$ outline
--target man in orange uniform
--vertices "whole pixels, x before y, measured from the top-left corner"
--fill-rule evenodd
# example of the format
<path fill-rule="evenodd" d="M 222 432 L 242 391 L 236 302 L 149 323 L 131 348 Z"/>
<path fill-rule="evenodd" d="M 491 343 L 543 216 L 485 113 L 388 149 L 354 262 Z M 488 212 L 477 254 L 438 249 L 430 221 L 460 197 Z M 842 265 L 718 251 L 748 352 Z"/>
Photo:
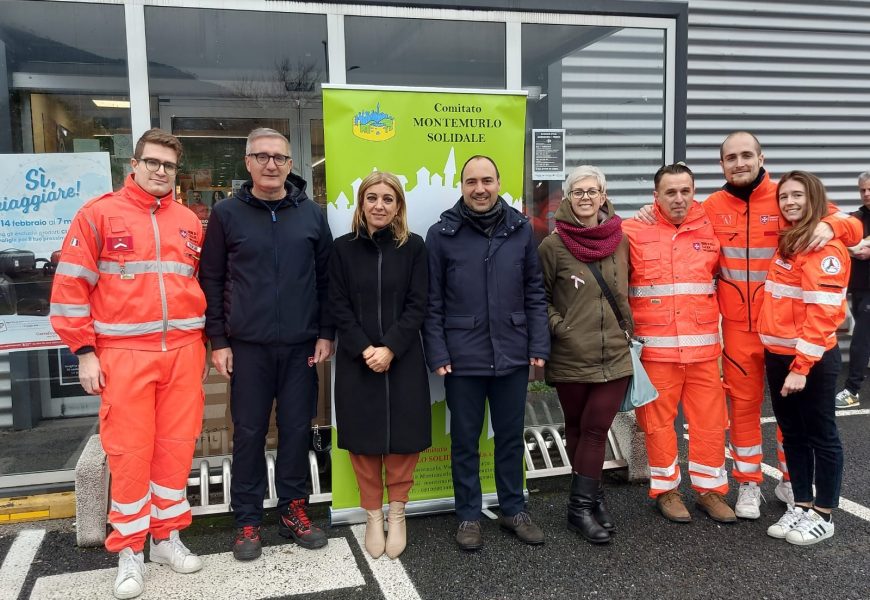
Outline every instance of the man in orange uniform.
<path fill-rule="evenodd" d="M 764 349 L 758 336 L 757 323 L 769 264 L 775 252 L 780 231 L 785 225 L 781 219 L 776 196 L 776 184 L 763 168 L 764 156 L 757 138 L 749 132 L 738 131 L 728 135 L 720 147 L 720 163 L 726 179 L 725 186 L 709 196 L 703 205 L 721 244 L 720 277 L 717 293 L 722 317 L 724 382 L 730 398 L 730 446 L 734 465 L 732 474 L 740 484 L 735 510 L 739 518 L 756 519 L 760 517 L 762 442 L 760 419 L 764 385 Z M 808 251 L 819 249 L 835 237 L 850 246 L 859 242 L 862 234 L 860 222 L 842 213 L 828 215 L 817 228 Z M 775 490 L 777 497 L 788 503 L 794 503 L 779 432 L 777 451 L 783 480 Z"/>
<path fill-rule="evenodd" d="M 718 359 L 720 354 L 719 315 L 713 279 L 718 268 L 720 244 L 700 203 L 694 200 L 694 176 L 688 167 L 679 163 L 661 167 L 655 176 L 655 224 L 648 225 L 636 220 L 627 220 L 622 228 L 630 243 L 630 265 L 629 300 L 635 322 L 635 333 L 645 344 L 642 355 L 643 364 L 659 394 L 658 400 L 636 409 L 637 422 L 645 433 L 650 467 L 650 497 L 655 499 L 662 514 L 671 521 L 683 523 L 691 521 L 691 516 L 683 503 L 679 489 L 681 478 L 674 421 L 680 401 L 690 427 L 689 465 L 692 488 L 698 493 L 696 504 L 714 520 L 725 523 L 735 523 L 736 516 L 724 499 L 728 486 L 725 458 L 726 403 L 719 373 Z"/>
<path fill-rule="evenodd" d="M 113 590 L 116 598 L 134 598 L 143 592 L 145 569 L 143 551 L 146 536 L 151 533 L 150 561 L 167 564 L 176 572 L 191 573 L 202 569 L 201 559 L 187 550 L 177 534 L 191 523 L 191 513 L 185 494 L 195 443 L 200 432 L 204 399 L 201 381 L 205 358 L 203 339 L 205 300 L 196 277 L 202 233 L 200 221 L 190 210 L 173 200 L 175 177 L 183 148 L 177 138 L 156 128 L 145 133 L 137 143 L 131 163 L 133 170 L 121 190 L 88 201 L 75 216 L 63 245 L 51 297 L 51 324 L 61 339 L 79 358 L 79 379 L 87 394 L 101 394 L 100 433 L 112 478 L 109 520 L 113 528 L 106 541 L 107 550 L 119 553 L 119 567 Z"/>

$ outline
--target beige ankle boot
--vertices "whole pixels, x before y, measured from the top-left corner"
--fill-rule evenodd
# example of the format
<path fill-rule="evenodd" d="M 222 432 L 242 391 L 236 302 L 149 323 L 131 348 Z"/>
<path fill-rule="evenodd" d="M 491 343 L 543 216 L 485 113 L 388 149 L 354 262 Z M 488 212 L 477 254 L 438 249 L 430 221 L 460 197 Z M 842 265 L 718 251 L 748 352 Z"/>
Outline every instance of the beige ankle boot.
<path fill-rule="evenodd" d="M 367 516 L 365 535 L 365 550 L 374 558 L 378 558 L 384 553 L 385 547 L 384 522 L 384 516 L 381 509 L 375 510 L 366 510 Z"/>
<path fill-rule="evenodd" d="M 388 533 L 385 550 L 388 557 L 395 560 L 404 550 L 406 546 L 405 503 L 401 502 L 389 502 L 388 525 Z"/>

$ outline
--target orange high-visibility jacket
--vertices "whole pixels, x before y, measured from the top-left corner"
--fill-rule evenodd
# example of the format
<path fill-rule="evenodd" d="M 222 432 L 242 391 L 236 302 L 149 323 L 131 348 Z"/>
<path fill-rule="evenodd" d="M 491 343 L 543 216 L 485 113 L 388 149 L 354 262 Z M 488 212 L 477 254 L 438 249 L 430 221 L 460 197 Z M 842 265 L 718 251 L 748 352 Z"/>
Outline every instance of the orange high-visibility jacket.
<path fill-rule="evenodd" d="M 775 353 L 796 356 L 789 370 L 805 376 L 814 363 L 822 357 L 823 353 L 837 345 L 836 330 L 846 317 L 846 293 L 851 267 L 850 257 L 843 243 L 834 239 L 820 251 L 807 254 L 797 254 L 786 261 L 776 252 L 764 285 L 763 301 L 758 326 L 761 341 L 768 350 Z"/>
<path fill-rule="evenodd" d="M 766 172 L 762 181 L 752 193 L 747 203 L 723 189 L 714 192 L 702 204 L 713 225 L 716 235 L 721 243 L 720 276 L 718 287 L 718 298 L 724 326 L 735 327 L 743 331 L 755 331 L 763 297 L 762 291 L 770 262 L 776 250 L 780 230 L 786 226 L 781 216 L 776 195 L 777 185 Z M 832 213 L 823 220 L 832 227 L 835 237 L 848 246 L 857 245 L 863 234 L 861 222 L 832 208 Z"/>
<path fill-rule="evenodd" d="M 710 221 L 700 203 L 693 201 L 684 222 L 678 227 L 669 222 L 655 204 L 655 224 L 647 225 L 635 219 L 623 221 L 623 230 L 630 242 L 629 301 L 635 321 L 635 335 L 644 342 L 642 358 L 646 361 L 692 363 L 716 359 L 720 354 L 719 314 L 713 280 L 718 267 L 720 246 Z"/>
<path fill-rule="evenodd" d="M 172 197 L 155 198 L 138 186 L 130 174 L 121 190 L 91 200 L 82 207 L 74 218 L 64 242 L 52 289 L 50 316 L 51 324 L 61 339 L 74 352 L 86 346 L 143 350 L 165 350 L 177 348 L 201 339 L 204 322 L 205 299 L 196 277 L 202 238 L 202 227 L 199 219 L 187 208 L 173 201 Z"/>

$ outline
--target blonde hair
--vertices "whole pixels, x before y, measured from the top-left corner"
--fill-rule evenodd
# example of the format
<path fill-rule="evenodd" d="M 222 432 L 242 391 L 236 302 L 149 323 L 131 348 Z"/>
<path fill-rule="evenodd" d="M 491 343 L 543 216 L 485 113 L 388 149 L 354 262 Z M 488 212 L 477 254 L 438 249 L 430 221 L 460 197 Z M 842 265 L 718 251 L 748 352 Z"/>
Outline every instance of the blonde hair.
<path fill-rule="evenodd" d="M 391 187 L 396 196 L 397 208 L 396 214 L 389 226 L 397 242 L 397 248 L 403 245 L 409 240 L 409 229 L 407 223 L 407 208 L 404 190 L 402 184 L 396 176 L 388 172 L 374 171 L 361 182 L 357 192 L 357 202 L 351 226 L 351 230 L 359 236 L 361 232 L 367 229 L 363 207 L 366 192 L 373 186 L 382 183 Z"/>

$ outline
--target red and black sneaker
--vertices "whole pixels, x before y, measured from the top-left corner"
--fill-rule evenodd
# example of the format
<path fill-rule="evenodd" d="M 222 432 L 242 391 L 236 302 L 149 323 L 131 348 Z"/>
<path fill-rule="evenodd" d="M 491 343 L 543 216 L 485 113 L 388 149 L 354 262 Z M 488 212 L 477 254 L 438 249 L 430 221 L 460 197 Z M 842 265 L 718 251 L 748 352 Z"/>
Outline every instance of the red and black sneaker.
<path fill-rule="evenodd" d="M 286 510 L 280 514 L 279 525 L 279 534 L 289 539 L 293 539 L 300 546 L 307 549 L 317 549 L 327 545 L 327 537 L 323 530 L 312 524 L 305 511 L 306 501 L 304 498 L 291 501 Z"/>
<path fill-rule="evenodd" d="M 243 561 L 247 561 L 256 559 L 260 557 L 262 553 L 262 546 L 260 534 L 260 526 L 256 525 L 247 525 L 237 529 L 235 540 L 233 546 L 233 555 L 236 560 Z"/>

